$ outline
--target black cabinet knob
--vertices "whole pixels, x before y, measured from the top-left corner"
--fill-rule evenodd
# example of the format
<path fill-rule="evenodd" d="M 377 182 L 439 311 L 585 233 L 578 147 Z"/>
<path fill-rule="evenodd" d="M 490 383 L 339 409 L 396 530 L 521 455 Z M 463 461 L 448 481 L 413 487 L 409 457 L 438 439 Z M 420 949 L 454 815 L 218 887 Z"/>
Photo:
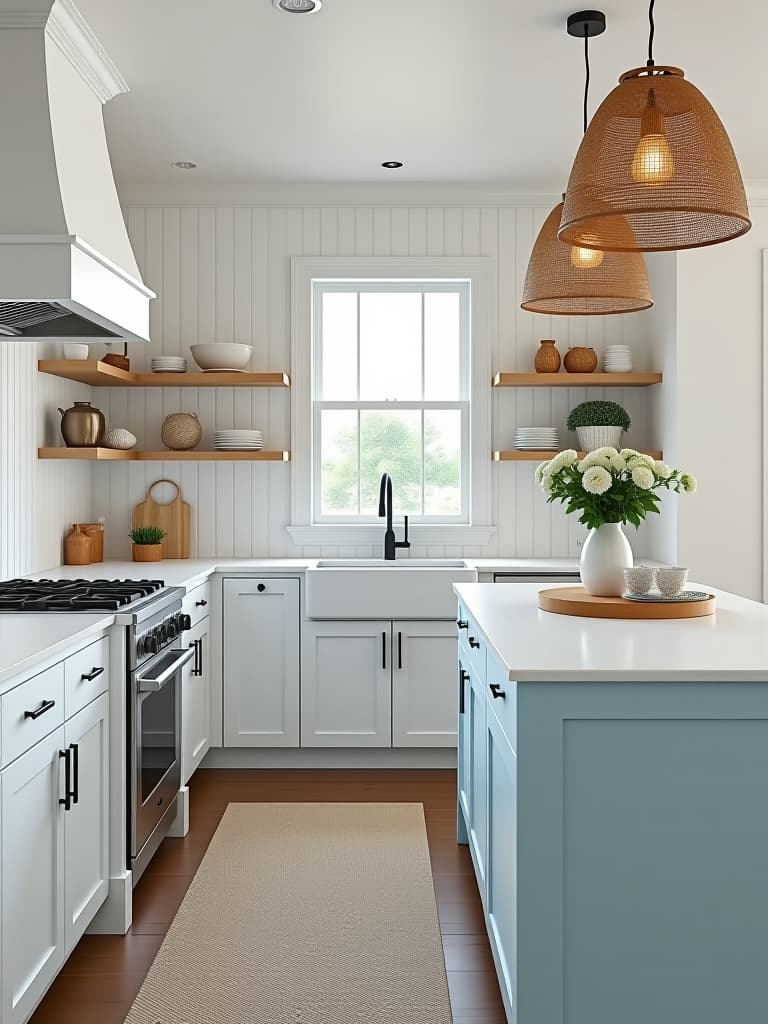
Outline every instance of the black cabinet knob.
<path fill-rule="evenodd" d="M 500 684 L 490 684 L 489 688 L 494 699 L 505 699 L 505 692 Z"/>
<path fill-rule="evenodd" d="M 266 588 L 265 584 L 261 583 L 259 583 L 257 587 L 257 589 L 259 593 L 263 593 L 266 589 Z"/>
<path fill-rule="evenodd" d="M 203 607 L 207 606 L 207 600 L 198 600 L 200 601 L 196 601 L 196 607 Z"/>
<path fill-rule="evenodd" d="M 464 620 L 457 620 L 457 626 L 459 630 L 464 630 L 468 629 L 468 621 Z"/>
<path fill-rule="evenodd" d="M 476 638 L 469 636 L 469 646 L 472 648 L 479 648 L 480 644 L 479 640 L 475 639 Z"/>

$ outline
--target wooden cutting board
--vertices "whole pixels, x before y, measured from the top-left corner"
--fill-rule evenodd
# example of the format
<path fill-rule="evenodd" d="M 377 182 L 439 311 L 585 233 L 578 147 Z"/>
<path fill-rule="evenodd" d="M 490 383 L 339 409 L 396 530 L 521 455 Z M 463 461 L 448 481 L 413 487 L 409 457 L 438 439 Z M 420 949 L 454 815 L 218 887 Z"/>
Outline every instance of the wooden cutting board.
<path fill-rule="evenodd" d="M 709 600 L 693 601 L 647 603 L 630 601 L 620 597 L 596 597 L 588 594 L 582 586 L 571 588 L 556 588 L 538 591 L 538 604 L 542 610 L 561 614 L 588 617 L 626 619 L 675 619 L 701 617 L 714 614 L 716 603 L 715 595 L 710 595 Z"/>
<path fill-rule="evenodd" d="M 191 513 L 190 505 L 182 500 L 179 485 L 169 479 L 160 479 L 151 484 L 144 501 L 135 506 L 133 518 L 133 527 L 158 526 L 167 533 L 161 544 L 163 558 L 190 558 L 190 535 Z M 176 496 L 170 503 L 162 504 L 154 501 L 152 495 L 153 489 L 162 483 L 167 483 L 176 488 Z"/>

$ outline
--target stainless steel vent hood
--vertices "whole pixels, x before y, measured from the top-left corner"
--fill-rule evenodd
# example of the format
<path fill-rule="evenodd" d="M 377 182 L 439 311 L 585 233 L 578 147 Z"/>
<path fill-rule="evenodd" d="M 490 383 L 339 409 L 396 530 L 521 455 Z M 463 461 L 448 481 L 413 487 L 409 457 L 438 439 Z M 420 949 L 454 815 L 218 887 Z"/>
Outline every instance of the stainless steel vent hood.
<path fill-rule="evenodd" d="M 0 0 L 0 140 L 0 340 L 60 340 L 149 341 L 149 304 L 155 294 L 143 284 L 127 234 L 116 191 L 104 132 L 102 104 L 128 88 L 71 0 Z"/>

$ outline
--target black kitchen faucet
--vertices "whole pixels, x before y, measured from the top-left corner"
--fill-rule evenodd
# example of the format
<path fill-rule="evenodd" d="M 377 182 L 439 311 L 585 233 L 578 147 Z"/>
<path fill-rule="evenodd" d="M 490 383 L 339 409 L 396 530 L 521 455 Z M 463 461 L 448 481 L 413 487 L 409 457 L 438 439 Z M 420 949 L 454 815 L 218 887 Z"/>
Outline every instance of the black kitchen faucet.
<path fill-rule="evenodd" d="M 408 516 L 404 516 L 405 531 L 403 541 L 396 541 L 392 520 L 393 514 L 393 488 L 390 474 L 386 472 L 382 475 L 380 483 L 379 517 L 386 517 L 386 530 L 384 540 L 384 560 L 395 560 L 397 548 L 410 548 L 408 537 Z"/>

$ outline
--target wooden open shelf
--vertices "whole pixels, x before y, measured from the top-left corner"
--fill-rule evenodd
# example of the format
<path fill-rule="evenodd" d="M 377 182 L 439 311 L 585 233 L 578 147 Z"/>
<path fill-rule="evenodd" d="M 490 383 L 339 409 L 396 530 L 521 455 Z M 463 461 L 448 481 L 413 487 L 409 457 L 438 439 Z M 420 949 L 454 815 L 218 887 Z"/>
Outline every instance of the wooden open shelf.
<path fill-rule="evenodd" d="M 133 373 L 97 360 L 39 360 L 38 371 L 96 387 L 132 386 L 136 387 L 290 387 L 290 379 L 287 373 L 281 372 L 243 373 L 233 372 Z"/>
<path fill-rule="evenodd" d="M 499 372 L 494 375 L 492 382 L 494 388 L 505 387 L 648 387 L 662 382 L 664 376 L 660 373 L 569 373 L 565 372 L 553 373 L 517 373 Z"/>
<path fill-rule="evenodd" d="M 538 462 L 547 461 L 553 458 L 558 453 L 554 451 L 493 451 L 493 462 Z M 649 451 L 644 453 L 657 460 L 661 460 L 663 456 L 662 451 Z M 583 458 L 586 453 L 578 452 L 579 458 Z"/>
<path fill-rule="evenodd" d="M 290 451 L 217 451 L 203 450 L 181 451 L 150 451 L 120 450 L 104 448 L 77 448 L 56 447 L 38 449 L 38 459 L 105 461 L 213 461 L 290 462 Z"/>

